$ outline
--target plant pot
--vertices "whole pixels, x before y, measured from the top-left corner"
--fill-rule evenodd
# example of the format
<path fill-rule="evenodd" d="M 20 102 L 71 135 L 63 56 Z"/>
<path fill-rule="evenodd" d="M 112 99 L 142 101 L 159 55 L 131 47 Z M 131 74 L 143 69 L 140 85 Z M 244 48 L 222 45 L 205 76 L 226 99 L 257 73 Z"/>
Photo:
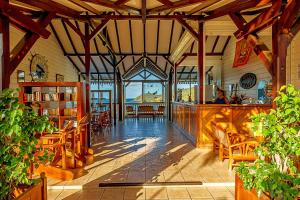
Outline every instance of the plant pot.
<path fill-rule="evenodd" d="M 47 200 L 47 178 L 45 177 L 45 173 L 41 173 L 40 178 L 36 184 L 31 186 L 24 186 L 20 187 L 14 191 L 15 199 L 18 200 L 26 200 L 30 199 L 35 200 Z"/>
<path fill-rule="evenodd" d="M 257 193 L 254 189 L 250 191 L 245 189 L 244 189 L 243 185 L 243 181 L 241 180 L 237 174 L 235 176 L 235 200 L 270 200 L 270 198 L 266 195 L 265 194 L 260 197 L 258 197 Z"/>

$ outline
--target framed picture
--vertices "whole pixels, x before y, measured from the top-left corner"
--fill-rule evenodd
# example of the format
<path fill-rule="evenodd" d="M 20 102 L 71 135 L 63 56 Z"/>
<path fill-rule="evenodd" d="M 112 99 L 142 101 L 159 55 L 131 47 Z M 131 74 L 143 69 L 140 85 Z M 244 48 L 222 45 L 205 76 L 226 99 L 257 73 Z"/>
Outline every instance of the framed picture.
<path fill-rule="evenodd" d="M 56 82 L 64 82 L 64 76 L 60 74 L 56 74 Z"/>
<path fill-rule="evenodd" d="M 17 80 L 18 84 L 20 82 L 25 82 L 25 72 L 22 70 L 17 70 Z"/>

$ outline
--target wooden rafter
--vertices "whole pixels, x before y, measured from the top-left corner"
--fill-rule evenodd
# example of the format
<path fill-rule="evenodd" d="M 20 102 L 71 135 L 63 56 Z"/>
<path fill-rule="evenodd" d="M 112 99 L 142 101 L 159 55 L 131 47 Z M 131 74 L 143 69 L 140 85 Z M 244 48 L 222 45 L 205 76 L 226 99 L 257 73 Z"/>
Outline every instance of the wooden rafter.
<path fill-rule="evenodd" d="M 115 29 L 117 38 L 117 42 L 118 46 L 119 54 L 121 54 L 121 50 L 120 41 L 118 27 L 117 22 L 118 21 L 114 20 Z M 126 71 L 125 68 L 124 62 L 122 61 L 122 65 L 124 73 Z M 122 55 L 121 58 L 122 59 Z"/>
<path fill-rule="evenodd" d="M 179 77 L 178 80 L 180 80 L 182 76 L 182 73 L 185 71 L 186 67 L 185 65 L 184 67 L 183 67 L 181 72 L 177 72 L 179 73 Z"/>
<path fill-rule="evenodd" d="M 93 40 L 95 48 L 97 53 L 100 53 L 100 51 L 95 37 Z M 107 70 L 106 64 L 105 66 L 102 60 L 102 63 L 106 73 L 108 73 L 108 68 Z M 100 61 L 101 59 L 101 57 L 99 56 Z M 110 75 L 109 76 L 108 74 L 109 78 L 111 78 Z"/>
<path fill-rule="evenodd" d="M 88 39 L 90 40 L 97 36 L 102 29 L 106 26 L 110 19 L 108 18 L 104 18 L 106 19 L 103 19 L 99 25 L 90 33 Z"/>
<path fill-rule="evenodd" d="M 143 52 L 144 56 L 146 53 L 146 25 L 144 22 L 143 27 L 143 48 L 144 48 Z"/>
<path fill-rule="evenodd" d="M 173 2 L 172 2 L 169 0 L 156 0 L 163 4 L 167 6 L 173 6 Z"/>
<path fill-rule="evenodd" d="M 158 54 L 159 39 L 160 27 L 160 20 L 157 21 L 157 25 L 156 40 L 156 54 Z M 157 57 L 156 55 L 155 62 L 157 65 Z"/>
<path fill-rule="evenodd" d="M 81 0 L 67 0 L 69 1 L 84 9 L 85 9 L 90 12 L 95 14 L 99 14 L 100 12 L 92 6 L 91 6 L 83 1 Z"/>
<path fill-rule="evenodd" d="M 121 10 L 134 14 L 140 14 L 140 13 L 139 9 L 129 6 L 125 5 L 117 5 L 113 2 L 109 0 L 84 0 L 84 1 L 100 5 L 105 7 L 110 8 L 118 12 L 120 10 Z"/>
<path fill-rule="evenodd" d="M 123 77 L 127 76 L 127 74 L 129 74 L 131 70 L 133 70 L 136 66 L 137 65 L 141 62 L 140 61 L 145 57 L 142 56 L 134 63 L 133 64 L 127 71 L 124 71 Z"/>
<path fill-rule="evenodd" d="M 51 0 L 17 0 L 20 2 L 36 7 L 49 12 L 54 12 L 60 15 L 70 17 L 76 19 L 81 19 L 80 13 L 70 8 L 59 3 L 55 2 Z"/>
<path fill-rule="evenodd" d="M 170 33 L 170 37 L 168 49 L 168 54 L 172 53 L 171 52 L 171 46 L 173 38 L 174 26 L 175 23 L 174 22 L 176 21 L 172 20 L 172 24 Z M 166 61 L 165 67 L 164 70 L 165 74 L 167 69 L 168 63 L 168 61 Z"/>
<path fill-rule="evenodd" d="M 60 47 L 64 55 L 66 55 L 66 51 L 57 33 L 57 32 L 52 23 L 50 23 L 50 27 Z M 73 60 L 70 56 L 66 56 L 68 59 L 72 64 L 77 71 L 77 72 L 81 73 L 81 71 L 78 66 L 77 66 Z"/>
<path fill-rule="evenodd" d="M 196 4 L 204 1 L 206 0 L 181 0 L 179 1 L 173 2 L 173 4 L 171 5 L 164 5 L 149 9 L 148 12 L 149 14 L 154 13 L 162 12 L 172 9 L 176 9 L 192 5 L 192 4 Z"/>
<path fill-rule="evenodd" d="M 117 5 L 121 5 L 125 4 L 131 0 L 118 0 L 113 4 Z"/>
<path fill-rule="evenodd" d="M 213 45 L 213 47 L 211 53 L 214 53 L 216 47 L 219 40 L 220 36 L 217 36 Z"/>
<path fill-rule="evenodd" d="M 146 0 L 141 0 L 142 2 L 142 8 L 141 9 L 142 21 L 144 25 L 146 22 L 146 18 L 147 12 L 146 8 L 147 10 L 146 5 L 147 7 L 146 2 Z"/>
<path fill-rule="evenodd" d="M 134 52 L 133 44 L 132 33 L 132 25 L 131 20 L 128 21 L 129 25 L 130 39 L 131 51 L 133 55 Z M 132 60 L 134 64 L 135 61 L 134 56 L 132 56 Z"/>
<path fill-rule="evenodd" d="M 225 43 L 223 48 L 222 51 L 222 55 L 224 55 L 224 53 L 226 49 L 226 48 L 228 45 L 231 38 L 231 36 L 228 36 Z"/>
<path fill-rule="evenodd" d="M 212 11 L 207 13 L 210 15 L 206 17 L 203 19 L 208 20 L 220 17 L 232 13 L 239 12 L 243 10 L 251 8 L 260 7 L 264 6 L 270 3 L 271 3 L 272 0 L 247 0 L 239 1 L 241 0 L 236 0 L 223 6 Z"/>
<path fill-rule="evenodd" d="M 50 32 L 43 27 L 38 23 L 34 21 L 29 17 L 25 15 L 19 10 L 18 9 L 13 7 L 6 2 L 4 1 L 0 1 L 0 7 L 3 15 L 7 16 L 10 20 L 24 28 L 39 35 L 40 36 L 46 39 L 50 36 Z"/>
<path fill-rule="evenodd" d="M 199 5 L 195 7 L 186 14 L 191 15 L 195 13 L 199 12 L 204 9 L 220 1 L 218 0 L 207 0 L 205 1 Z"/>
<path fill-rule="evenodd" d="M 196 35 L 198 35 L 196 31 L 184 20 L 183 19 L 178 17 L 178 18 L 175 19 L 190 33 L 196 40 L 198 40 L 198 36 Z"/>
<path fill-rule="evenodd" d="M 35 43 L 40 37 L 38 34 L 31 32 L 29 32 L 25 34 L 25 35 L 18 43 L 12 51 L 11 53 L 10 60 L 9 70 L 10 74 L 16 69 L 19 64 L 30 50 Z M 55 13 L 50 13 L 43 17 L 41 18 L 38 23 L 41 25 L 39 26 L 46 28 L 54 17 L 55 17 Z"/>
<path fill-rule="evenodd" d="M 70 34 L 65 22 L 62 20 L 61 21 L 61 22 L 65 31 L 67 35 L 67 37 L 69 41 L 71 44 L 72 48 L 74 52 L 75 53 L 82 64 L 84 67 L 85 65 L 85 64 L 82 58 L 80 58 L 82 57 L 78 55 L 78 52 L 75 46 Z M 85 55 L 84 53 L 83 55 Z"/>
<path fill-rule="evenodd" d="M 273 24 L 274 19 L 275 19 L 278 17 L 282 2 L 281 0 L 276 0 L 275 3 L 264 12 L 259 15 L 252 20 L 248 23 L 243 25 L 243 30 L 239 30 L 234 33 L 234 34 L 237 38 L 241 38 L 244 37 L 249 34 L 258 32 L 259 31 Z M 235 17 L 233 16 L 232 16 L 233 18 Z"/>
<path fill-rule="evenodd" d="M 290 29 L 294 23 L 298 15 L 300 8 L 300 1 L 298 0 L 289 0 L 288 3 L 285 8 L 279 21 L 279 25 L 283 28 L 281 28 L 282 30 L 286 29 Z"/>
<path fill-rule="evenodd" d="M 73 24 L 72 23 L 69 19 L 63 19 L 63 20 L 72 30 L 76 32 L 79 37 L 83 40 L 85 36 L 84 35 L 81 31 L 78 25 L 78 27 L 77 27 Z M 78 23 L 77 20 L 76 22 Z"/>

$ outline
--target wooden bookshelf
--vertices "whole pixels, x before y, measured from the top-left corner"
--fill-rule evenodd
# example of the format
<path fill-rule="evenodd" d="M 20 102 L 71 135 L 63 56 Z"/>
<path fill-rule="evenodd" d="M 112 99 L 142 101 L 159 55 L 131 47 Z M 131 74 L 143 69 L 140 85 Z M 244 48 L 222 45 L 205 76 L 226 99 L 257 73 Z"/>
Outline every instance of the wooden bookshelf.
<path fill-rule="evenodd" d="M 20 88 L 20 94 L 19 92 L 20 101 L 26 105 L 31 107 L 40 115 L 48 115 L 51 120 L 57 128 L 61 129 L 63 127 L 67 120 L 71 120 L 78 121 L 84 116 L 85 112 L 83 93 L 83 83 L 79 82 L 24 82 L 19 84 Z"/>

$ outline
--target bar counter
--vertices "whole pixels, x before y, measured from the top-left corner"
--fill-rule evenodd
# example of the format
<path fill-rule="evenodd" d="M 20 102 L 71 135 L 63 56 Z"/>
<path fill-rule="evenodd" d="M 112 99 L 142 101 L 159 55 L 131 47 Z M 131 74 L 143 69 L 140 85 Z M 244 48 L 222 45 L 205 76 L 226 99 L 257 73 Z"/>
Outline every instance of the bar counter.
<path fill-rule="evenodd" d="M 195 146 L 199 148 L 211 148 L 213 143 L 212 142 L 212 137 L 213 133 L 211 124 L 213 122 L 224 128 L 241 133 L 251 133 L 250 129 L 251 125 L 250 117 L 255 114 L 262 112 L 266 112 L 273 107 L 272 105 L 262 104 L 237 105 L 235 104 L 230 105 L 212 104 L 195 104 L 172 102 L 172 121 L 175 126 L 186 136 L 190 139 Z"/>

